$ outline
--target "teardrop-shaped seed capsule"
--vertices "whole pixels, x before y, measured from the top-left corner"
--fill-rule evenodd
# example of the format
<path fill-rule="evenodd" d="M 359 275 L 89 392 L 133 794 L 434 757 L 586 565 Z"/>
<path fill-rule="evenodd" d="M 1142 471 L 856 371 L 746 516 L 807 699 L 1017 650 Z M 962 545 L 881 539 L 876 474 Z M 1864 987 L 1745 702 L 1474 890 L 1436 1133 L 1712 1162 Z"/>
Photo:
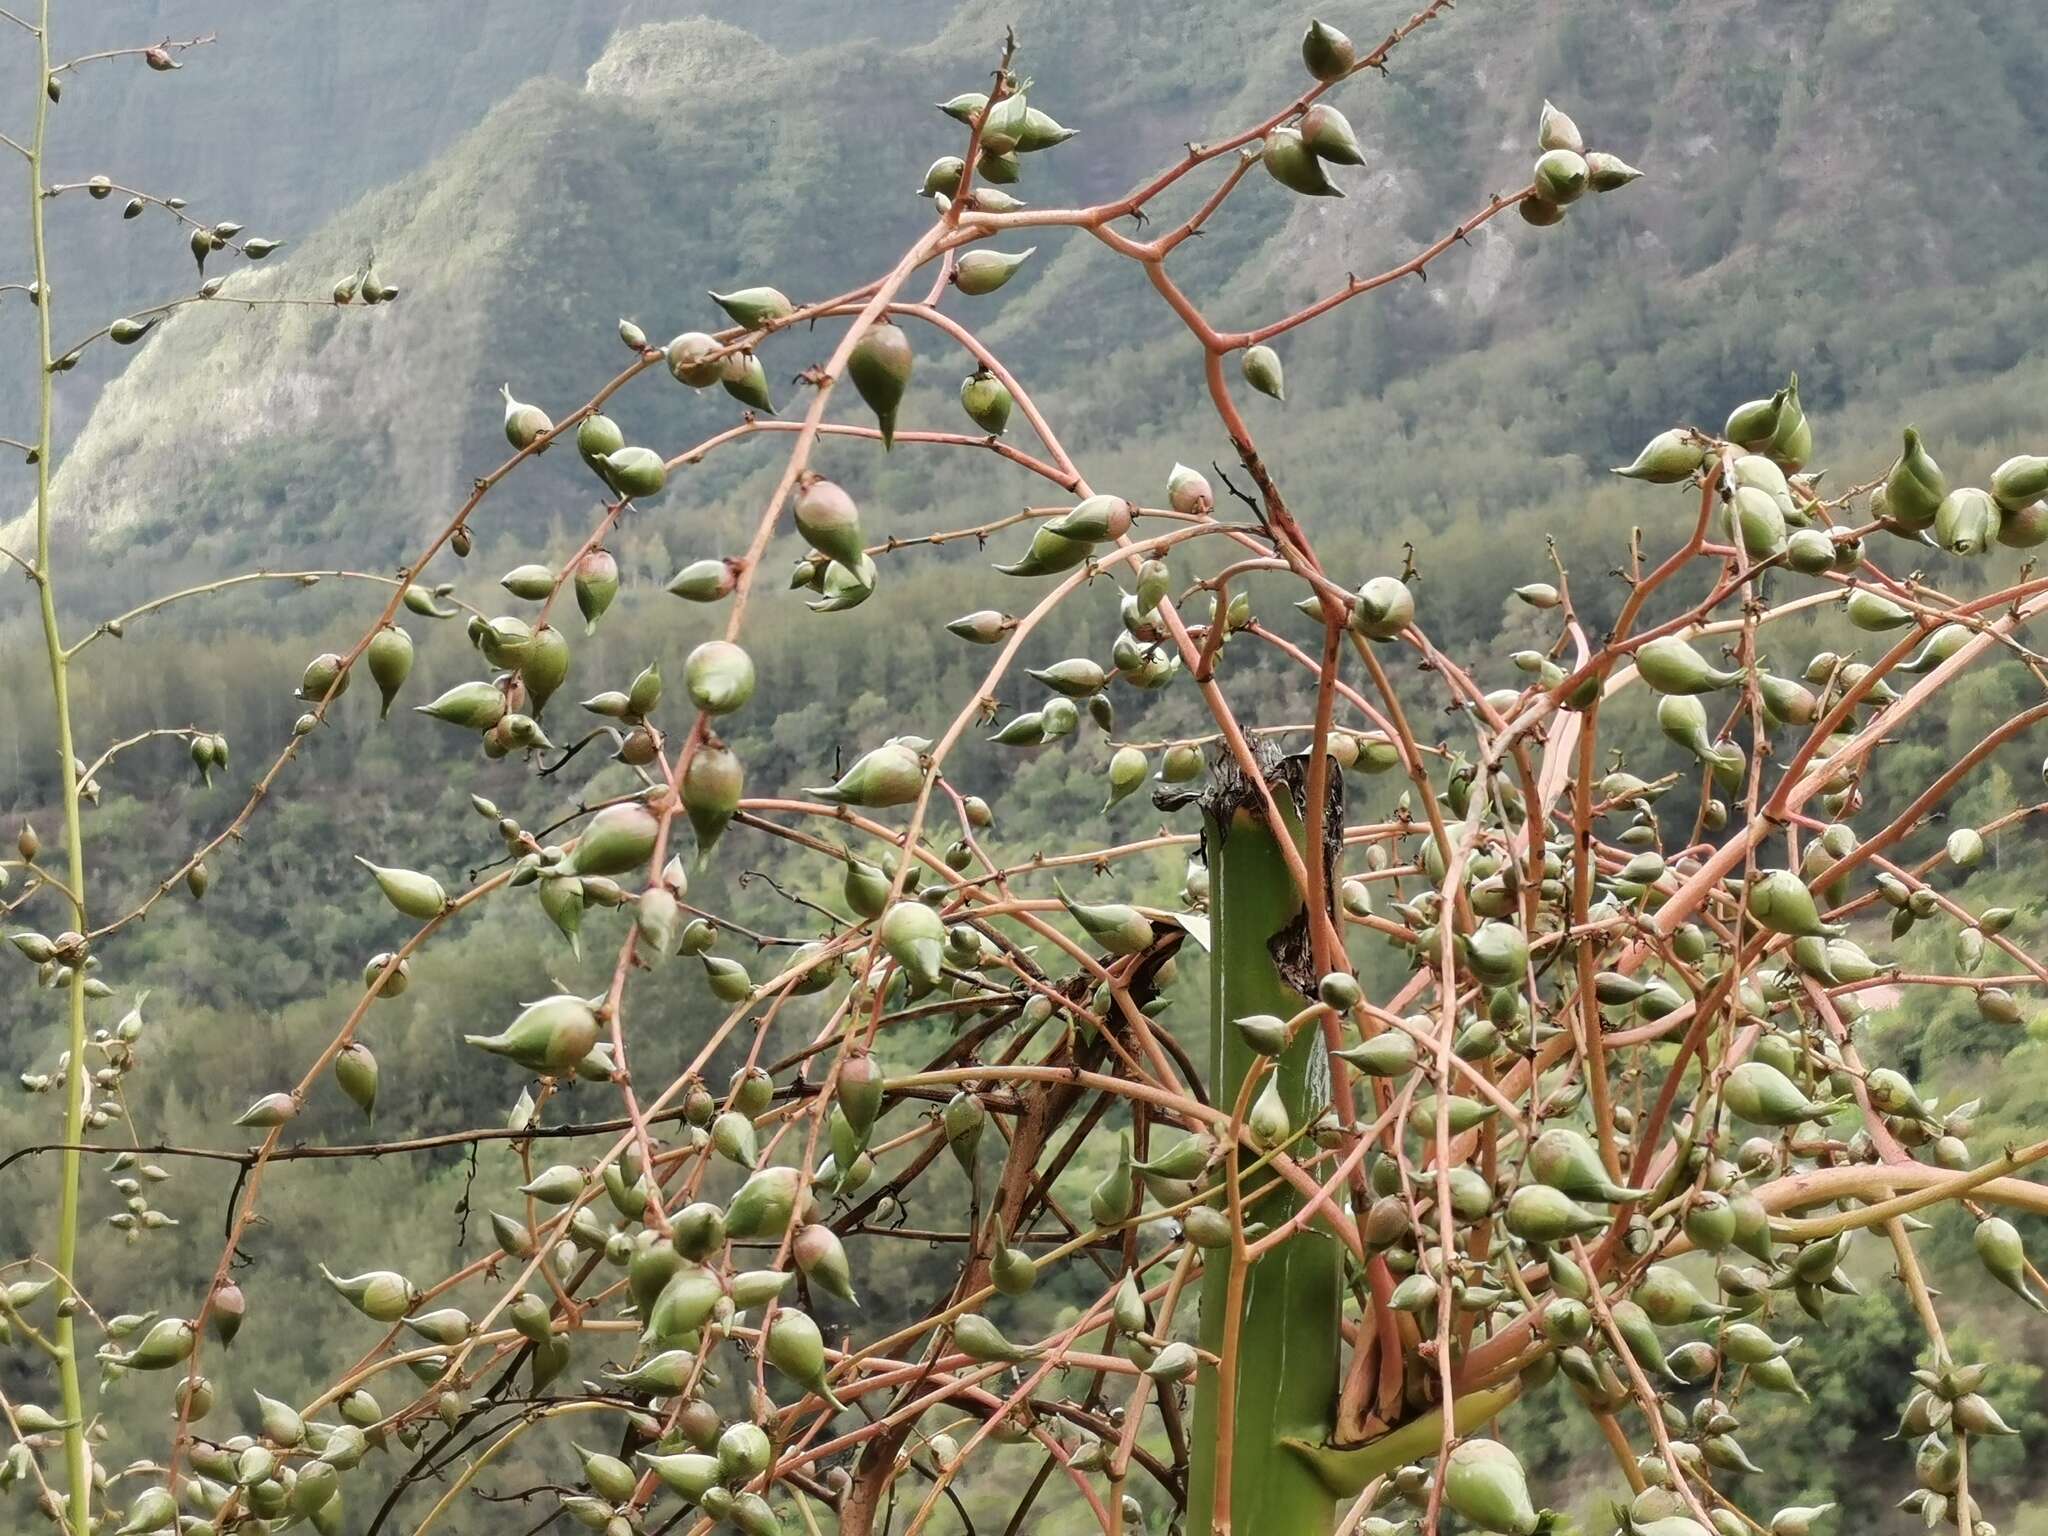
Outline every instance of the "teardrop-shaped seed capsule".
<path fill-rule="evenodd" d="M 1616 155 L 1599 151 L 1586 152 L 1589 185 L 1597 194 L 1621 189 L 1641 177 L 1643 173 Z"/>
<path fill-rule="evenodd" d="M 1705 449 L 1690 433 L 1680 429 L 1672 429 L 1653 437 L 1629 466 L 1610 471 L 1619 476 L 1661 484 L 1679 483 L 1692 477 L 1704 461 Z"/>
<path fill-rule="evenodd" d="M 1370 579 L 1361 588 L 1350 616 L 1350 627 L 1367 638 L 1377 640 L 1392 640 L 1415 621 L 1416 607 L 1411 589 L 1399 578 L 1381 576 Z"/>
<path fill-rule="evenodd" d="M 513 397 L 507 384 L 500 389 L 504 401 L 503 426 L 506 438 L 515 449 L 524 450 L 553 429 L 552 419 L 537 406 L 518 401 Z"/>
<path fill-rule="evenodd" d="M 962 384 L 960 396 L 963 409 L 976 426 L 993 436 L 1000 436 L 1006 429 L 1014 404 L 1011 392 L 992 372 L 981 370 L 969 376 Z"/>
<path fill-rule="evenodd" d="M 769 415 L 776 414 L 767 379 L 766 370 L 758 357 L 751 351 L 737 351 L 726 356 L 721 372 L 721 384 L 728 394 L 753 410 Z"/>
<path fill-rule="evenodd" d="M 1973 486 L 1952 490 L 1938 505 L 1933 526 L 1934 539 L 1945 551 L 1964 556 L 1981 556 L 1999 539 L 2003 515 L 1999 506 L 1990 493 Z"/>
<path fill-rule="evenodd" d="M 743 792 L 744 772 L 740 759 L 721 742 L 706 742 L 692 755 L 683 776 L 682 799 L 697 839 L 700 864 L 705 860 L 737 810 Z"/>
<path fill-rule="evenodd" d="M 368 1047 L 359 1041 L 350 1041 L 334 1058 L 332 1069 L 337 1084 L 348 1098 L 358 1107 L 367 1119 L 373 1119 L 379 1084 L 379 1068 L 375 1057 Z"/>
<path fill-rule="evenodd" d="M 869 327 L 856 343 L 847 360 L 847 372 L 864 401 L 876 415 L 885 449 L 892 446 L 898 409 L 912 375 L 914 359 L 909 340 L 901 328 L 884 319 Z"/>
<path fill-rule="evenodd" d="M 1533 173 L 1533 181 L 1538 197 L 1543 201 L 1561 208 L 1575 201 L 1586 191 L 1589 174 L 1587 162 L 1579 153 L 1565 149 L 1556 149 L 1545 152 L 1536 162 Z"/>
<path fill-rule="evenodd" d="M 722 600 L 736 589 L 738 572 L 733 561 L 721 559 L 703 559 L 685 566 L 667 585 L 667 591 L 688 601 L 706 603 Z"/>
<path fill-rule="evenodd" d="M 359 856 L 356 861 L 371 873 L 387 899 L 401 914 L 423 921 L 436 917 L 447 907 L 448 899 L 439 882 L 422 873 L 405 869 L 381 867 Z"/>
<path fill-rule="evenodd" d="M 757 683 L 754 662 L 744 649 L 726 640 L 711 640 L 701 644 L 691 651 L 685 662 L 685 680 L 692 702 L 708 715 L 717 716 L 731 713 L 745 706 L 752 698 Z"/>
<path fill-rule="evenodd" d="M 693 331 L 680 334 L 671 341 L 664 350 L 667 365 L 672 376 L 682 383 L 701 390 L 722 381 L 724 370 L 721 343 L 706 333 Z"/>
<path fill-rule="evenodd" d="M 1356 61 L 1355 46 L 1346 34 L 1320 21 L 1312 19 L 1303 37 L 1301 51 L 1304 64 L 1313 78 L 1326 83 L 1341 79 L 1351 71 Z"/>
<path fill-rule="evenodd" d="M 1290 127 L 1273 129 L 1266 137 L 1261 150 L 1261 162 L 1273 179 L 1293 191 L 1307 196 L 1343 197 L 1343 190 L 1330 180 L 1323 162 L 1307 145 L 1300 130 Z"/>
<path fill-rule="evenodd" d="M 712 292 L 708 295 L 739 325 L 747 329 L 757 329 L 766 324 L 787 318 L 796 311 L 793 303 L 779 290 L 770 286 L 756 286 L 722 294 Z"/>
<path fill-rule="evenodd" d="M 1284 379 L 1281 361 L 1276 351 L 1269 346 L 1261 344 L 1246 348 L 1241 360 L 1241 370 L 1246 382 L 1259 392 L 1279 401 L 1285 401 Z"/>
<path fill-rule="evenodd" d="M 1909 530 L 1930 528 L 1948 489 L 1946 479 L 1939 466 L 1926 450 L 1916 428 L 1906 427 L 1902 454 L 1888 473 L 1883 488 L 1885 514 L 1890 521 Z"/>
<path fill-rule="evenodd" d="M 605 480 L 622 499 L 650 500 L 664 489 L 667 479 L 667 464 L 658 452 L 643 446 L 626 446 L 612 453 L 603 460 Z"/>
<path fill-rule="evenodd" d="M 808 470 L 800 476 L 792 510 L 798 530 L 813 547 L 844 566 L 857 567 L 865 554 L 858 508 L 852 499 L 839 485 Z"/>
<path fill-rule="evenodd" d="M 414 650 L 410 637 L 402 628 L 391 626 L 379 629 L 368 645 L 365 658 L 368 669 L 381 694 L 380 718 L 387 717 L 392 703 L 408 678 L 413 664 Z"/>
<path fill-rule="evenodd" d="M 507 1058 L 535 1073 L 558 1076 L 573 1069 L 597 1043 L 600 1027 L 594 1011 L 584 999 L 563 993 L 529 1005 L 504 1032 L 495 1036 L 464 1035 L 465 1043 Z"/>
<path fill-rule="evenodd" d="M 1350 123 L 1336 107 L 1325 101 L 1318 101 L 1300 119 L 1299 130 L 1303 145 L 1319 160 L 1351 166 L 1364 166 L 1366 159 Z"/>
<path fill-rule="evenodd" d="M 1544 1525 L 1530 1498 L 1525 1474 L 1516 1453 L 1497 1441 L 1474 1436 L 1454 1446 L 1442 1472 L 1444 1501 L 1460 1516 L 1482 1530 L 1506 1536 L 1534 1536 Z"/>
<path fill-rule="evenodd" d="M 1035 246 L 1018 253 L 1010 254 L 983 249 L 970 250 L 959 257 L 953 275 L 955 285 L 964 295 L 982 296 L 993 292 L 1005 285 L 1035 252 Z"/>

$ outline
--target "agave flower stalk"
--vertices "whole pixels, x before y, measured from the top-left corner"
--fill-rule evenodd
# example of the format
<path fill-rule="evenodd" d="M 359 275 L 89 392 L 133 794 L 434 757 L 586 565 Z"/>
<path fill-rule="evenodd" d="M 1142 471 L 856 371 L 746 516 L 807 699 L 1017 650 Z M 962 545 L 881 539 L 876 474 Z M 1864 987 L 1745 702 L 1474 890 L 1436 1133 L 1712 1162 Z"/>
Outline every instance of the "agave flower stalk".
<path fill-rule="evenodd" d="M 1187 1529 L 1283 1530 L 1308 1536 L 1334 1527 L 1334 1499 L 1309 1462 L 1281 1450 L 1286 1439 L 1321 1444 L 1334 1429 L 1340 1351 L 1341 1249 L 1332 1236 L 1311 1226 L 1273 1247 L 1237 1276 L 1219 1249 L 1204 1270 L 1200 1300 L 1201 1348 L 1224 1359 L 1222 1368 L 1205 1362 L 1197 1372 Z M 1260 788 L 1227 762 L 1203 802 L 1203 837 L 1210 869 L 1212 930 L 1210 1044 L 1215 1102 L 1228 1106 L 1239 1099 L 1248 1077 L 1263 1061 L 1232 1021 L 1256 1013 L 1291 1018 L 1311 1006 L 1317 984 L 1309 960 L 1306 911 L 1283 850 L 1263 813 Z M 1273 1080 L 1291 1125 L 1309 1125 L 1329 1102 L 1330 1068 L 1321 1031 L 1302 1027 L 1273 1063 Z M 1265 763 L 1267 785 L 1297 845 L 1305 838 L 1298 802 L 1307 778 L 1303 760 Z M 1244 1210 L 1245 1219 L 1279 1225 L 1300 1209 L 1302 1196 L 1283 1184 Z M 1228 1466 L 1227 1508 L 1219 1478 L 1220 1463 Z M 1343 821 L 1333 808 L 1323 825 L 1335 831 Z M 1332 798 L 1341 800 L 1341 784 L 1331 780 Z M 1232 1297 L 1242 1298 L 1233 1320 Z"/>

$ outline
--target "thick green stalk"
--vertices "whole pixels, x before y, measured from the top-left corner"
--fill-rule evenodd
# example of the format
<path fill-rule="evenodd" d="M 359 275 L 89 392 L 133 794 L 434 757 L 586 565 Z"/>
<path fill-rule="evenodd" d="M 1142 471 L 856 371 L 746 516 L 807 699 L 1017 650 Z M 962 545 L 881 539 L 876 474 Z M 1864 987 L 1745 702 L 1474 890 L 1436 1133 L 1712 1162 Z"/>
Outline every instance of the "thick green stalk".
<path fill-rule="evenodd" d="M 33 569 L 49 666 L 74 930 L 86 932 L 84 849 L 68 687 L 68 665 L 55 603 L 51 566 L 50 466 L 52 455 L 53 391 L 52 292 L 46 246 L 43 181 L 44 150 L 50 99 L 50 0 L 41 0 L 37 29 L 36 120 L 30 146 L 28 204 L 37 304 L 39 400 L 36 446 L 36 547 Z M 83 1138 L 86 1071 L 85 969 L 80 958 L 68 986 L 69 1050 L 56 1264 L 61 1293 L 74 1287 L 82 1169 L 78 1147 Z M 69 1529 L 78 1534 L 88 1529 L 90 1494 L 84 1413 L 72 1308 L 62 1307 L 53 1332 L 66 1428 L 64 1439 Z"/>
<path fill-rule="evenodd" d="M 1310 1464 L 1280 1448 L 1289 1439 L 1321 1444 L 1333 1430 L 1340 1351 L 1341 1253 L 1334 1239 L 1312 1226 L 1257 1260 L 1244 1276 L 1238 1327 L 1228 1509 L 1218 1509 L 1217 1467 L 1224 1388 L 1219 1369 L 1205 1366 L 1197 1376 L 1187 1528 L 1192 1536 L 1227 1530 L 1239 1536 L 1317 1536 L 1334 1528 L 1335 1502 Z M 1204 806 L 1213 934 L 1210 1044 L 1215 1101 L 1233 1105 L 1255 1058 L 1232 1021 L 1248 1014 L 1291 1016 L 1305 1006 L 1304 988 L 1311 990 L 1302 902 L 1263 813 L 1256 787 L 1241 782 L 1226 764 Z M 1298 1128 L 1313 1120 L 1329 1101 L 1329 1065 L 1319 1029 L 1306 1027 L 1275 1065 L 1291 1124 Z M 1217 1249 L 1206 1264 L 1201 1293 L 1201 1341 L 1206 1350 L 1222 1352 L 1231 1286 L 1227 1254 Z M 1301 1208 L 1301 1196 L 1285 1185 L 1247 1211 L 1247 1219 L 1277 1224 Z M 1271 787 L 1298 844 L 1302 837 L 1288 769 L 1270 774 Z M 1290 951 L 1286 965 L 1275 955 L 1276 943 Z"/>

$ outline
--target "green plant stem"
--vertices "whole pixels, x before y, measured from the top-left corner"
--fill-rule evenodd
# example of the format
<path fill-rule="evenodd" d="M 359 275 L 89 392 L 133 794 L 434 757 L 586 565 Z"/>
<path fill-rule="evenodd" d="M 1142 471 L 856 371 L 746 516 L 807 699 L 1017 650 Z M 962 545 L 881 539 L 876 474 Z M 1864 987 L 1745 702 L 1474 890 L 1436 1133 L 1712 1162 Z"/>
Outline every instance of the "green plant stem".
<path fill-rule="evenodd" d="M 68 693 L 67 663 L 51 577 L 50 467 L 53 431 L 52 294 L 46 244 L 42 174 L 50 98 L 50 0 L 41 0 L 37 27 L 36 120 L 29 155 L 28 207 L 37 297 L 39 387 L 36 478 L 36 550 L 33 570 L 49 667 L 59 763 L 70 899 L 76 931 L 86 931 L 85 872 L 79 793 Z M 75 1147 L 83 1140 L 86 1069 L 85 971 L 81 963 L 74 970 L 68 986 L 69 1054 L 66 1081 L 65 1140 L 69 1145 L 62 1158 L 56 1266 L 59 1285 L 67 1294 L 74 1290 L 83 1156 Z M 72 1308 L 60 1308 L 53 1332 L 62 1401 L 69 1529 L 76 1534 L 88 1528 L 90 1494 L 84 1413 Z"/>
<path fill-rule="evenodd" d="M 1279 1450 L 1285 1438 L 1321 1444 L 1334 1428 L 1339 1355 L 1340 1250 L 1328 1231 L 1312 1224 L 1250 1263 L 1209 1263 L 1202 1280 L 1200 1343 L 1224 1362 L 1197 1371 L 1186 1530 L 1193 1536 L 1225 1531 L 1250 1536 L 1269 1531 L 1309 1536 L 1330 1532 L 1336 1518 L 1333 1498 L 1310 1463 Z M 1212 877 L 1211 1042 L 1215 1103 L 1236 1103 L 1256 1059 L 1232 1021 L 1249 1013 L 1296 1015 L 1308 1002 L 1282 975 L 1268 944 L 1302 909 L 1283 849 L 1249 796 L 1246 810 L 1204 820 Z M 1297 1129 L 1311 1123 L 1328 1101 L 1328 1069 L 1321 1031 L 1306 1027 L 1274 1064 L 1290 1121 Z M 1288 1188 L 1246 1205 L 1247 1218 L 1278 1227 L 1300 1208 L 1303 1196 Z M 1295 840 L 1303 836 L 1290 793 L 1277 784 L 1273 794 Z M 1300 856 L 1319 859 L 1322 850 L 1303 849 Z"/>

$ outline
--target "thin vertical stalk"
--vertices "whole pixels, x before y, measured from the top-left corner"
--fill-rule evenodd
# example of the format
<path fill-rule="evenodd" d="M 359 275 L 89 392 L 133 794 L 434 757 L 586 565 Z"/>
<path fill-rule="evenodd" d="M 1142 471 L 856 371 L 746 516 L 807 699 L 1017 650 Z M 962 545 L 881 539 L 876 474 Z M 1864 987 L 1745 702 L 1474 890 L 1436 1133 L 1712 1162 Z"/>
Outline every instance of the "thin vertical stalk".
<path fill-rule="evenodd" d="M 28 210 L 37 301 L 38 373 L 35 558 L 31 576 L 38 590 L 40 617 L 50 672 L 73 929 L 86 932 L 85 869 L 79 793 L 68 690 L 68 667 L 52 582 L 50 478 L 53 429 L 52 291 L 45 233 L 43 170 L 50 95 L 50 0 L 40 0 L 37 30 L 36 117 L 28 155 Z M 59 1289 L 67 1296 L 74 1290 L 81 1186 L 86 1070 L 85 968 L 79 955 L 68 984 L 68 1061 L 56 1263 Z M 69 1530 L 81 1533 L 88 1528 L 90 1494 L 83 1400 L 77 1358 L 73 1307 L 60 1306 L 53 1333 L 62 1398 Z"/>
<path fill-rule="evenodd" d="M 1204 1348 L 1221 1357 L 1220 1366 L 1204 1366 L 1197 1375 L 1187 1525 L 1190 1536 L 1329 1533 L 1337 1518 L 1333 1497 L 1306 1461 L 1281 1450 L 1286 1438 L 1321 1444 L 1334 1429 L 1340 1355 L 1341 1252 L 1329 1234 L 1312 1224 L 1248 1264 L 1213 1253 L 1202 1280 L 1200 1333 Z M 1246 781 L 1227 760 L 1205 805 L 1204 839 L 1210 866 L 1213 933 L 1210 1039 L 1215 1102 L 1226 1105 L 1238 1100 L 1255 1058 L 1232 1021 L 1247 1014 L 1295 1015 L 1315 990 L 1307 914 L 1284 850 L 1263 813 L 1262 787 Z M 1307 1026 L 1274 1064 L 1291 1125 L 1305 1126 L 1328 1106 L 1330 1072 L 1322 1031 Z M 1268 769 L 1267 786 L 1298 846 L 1304 836 L 1291 775 L 1298 763 Z M 1304 1197 L 1286 1186 L 1246 1207 L 1245 1218 L 1277 1227 L 1300 1209 Z M 1323 859 L 1328 889 L 1326 850 L 1299 848 L 1301 859 Z M 1342 821 L 1332 808 L 1322 824 L 1334 830 Z"/>

